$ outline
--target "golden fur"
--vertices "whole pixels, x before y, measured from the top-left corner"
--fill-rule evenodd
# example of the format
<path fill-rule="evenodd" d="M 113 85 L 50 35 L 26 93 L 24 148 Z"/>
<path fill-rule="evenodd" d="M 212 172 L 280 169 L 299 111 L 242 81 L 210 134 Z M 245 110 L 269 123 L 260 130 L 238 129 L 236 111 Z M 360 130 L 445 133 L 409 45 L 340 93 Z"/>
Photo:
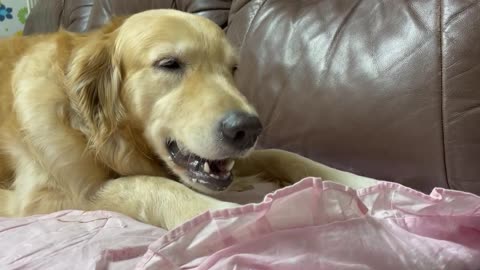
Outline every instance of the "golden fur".
<path fill-rule="evenodd" d="M 169 160 L 164 141 L 174 136 L 183 146 L 206 158 L 224 158 L 211 135 L 218 117 L 229 110 L 240 110 L 255 114 L 255 110 L 235 88 L 231 70 L 236 64 L 235 52 L 226 40 L 221 29 L 207 19 L 173 10 L 152 10 L 116 20 L 99 30 L 84 34 L 78 34 L 61 31 L 52 34 L 27 37 L 15 37 L 0 41 L 0 159 L 0 216 L 23 216 L 67 209 L 95 210 L 102 209 L 120 212 L 147 223 L 169 228 L 205 210 L 235 205 L 220 201 L 192 190 L 207 191 L 187 180 L 182 170 Z M 335 170 L 293 154 L 277 150 L 265 150 L 239 154 L 235 172 L 238 178 L 259 176 L 267 180 L 283 181 L 287 184 L 309 175 L 339 178 L 352 186 L 369 184 L 373 181 Z M 151 64 L 160 59 L 175 56 L 189 63 L 182 75 L 155 71 Z M 237 181 L 232 187 L 242 188 L 242 183 Z M 179 180 L 182 184 L 169 179 Z"/>

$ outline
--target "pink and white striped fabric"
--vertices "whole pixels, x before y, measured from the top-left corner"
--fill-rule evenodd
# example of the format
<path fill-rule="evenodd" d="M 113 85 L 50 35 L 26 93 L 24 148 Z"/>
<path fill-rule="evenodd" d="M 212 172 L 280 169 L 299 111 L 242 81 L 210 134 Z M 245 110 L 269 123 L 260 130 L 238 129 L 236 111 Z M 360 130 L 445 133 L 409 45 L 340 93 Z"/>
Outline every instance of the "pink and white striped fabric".
<path fill-rule="evenodd" d="M 261 203 L 205 213 L 169 232 L 134 221 L 126 217 L 108 212 L 90 212 L 66 211 L 44 216 L 39 216 L 20 219 L 0 219 L 0 269 L 196 269 L 200 270 L 253 269 L 303 269 L 447 269 L 456 270 L 469 269 L 480 270 L 480 197 L 468 193 L 435 188 L 429 196 L 395 183 L 381 182 L 374 186 L 356 191 L 335 183 L 312 178 L 307 178 L 294 185 L 267 195 Z"/>

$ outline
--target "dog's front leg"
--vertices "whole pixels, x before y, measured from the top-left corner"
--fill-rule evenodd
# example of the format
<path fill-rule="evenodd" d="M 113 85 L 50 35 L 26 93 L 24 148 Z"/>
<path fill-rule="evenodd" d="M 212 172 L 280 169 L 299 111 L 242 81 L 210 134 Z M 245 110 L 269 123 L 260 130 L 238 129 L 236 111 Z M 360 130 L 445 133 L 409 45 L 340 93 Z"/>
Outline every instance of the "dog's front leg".
<path fill-rule="evenodd" d="M 373 179 L 365 177 L 339 170 L 333 168 L 293 153 L 287 151 L 274 149 L 268 149 L 266 150 L 258 150 L 253 152 L 246 158 L 238 160 L 235 166 L 235 173 L 240 177 L 245 177 L 251 175 L 255 175 L 264 180 L 276 183 L 280 186 L 284 186 L 292 184 L 306 177 L 319 177 L 323 179 L 333 181 L 354 188 L 360 188 L 375 185 L 377 181 Z"/>
<path fill-rule="evenodd" d="M 109 181 L 99 190 L 91 204 L 91 210 L 107 210 L 122 213 L 143 222 L 167 229 L 171 229 L 193 217 L 206 211 L 237 206 L 237 204 L 220 201 L 198 193 L 179 183 L 165 178 L 144 176 L 137 176 L 133 177 L 125 177 Z"/>

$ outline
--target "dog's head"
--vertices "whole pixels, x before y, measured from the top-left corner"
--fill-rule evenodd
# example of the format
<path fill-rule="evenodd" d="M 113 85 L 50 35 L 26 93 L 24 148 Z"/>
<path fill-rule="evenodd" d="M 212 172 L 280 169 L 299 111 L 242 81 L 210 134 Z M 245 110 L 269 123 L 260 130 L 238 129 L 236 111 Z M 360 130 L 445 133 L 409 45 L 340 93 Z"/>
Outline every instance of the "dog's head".
<path fill-rule="evenodd" d="M 209 193 L 226 189 L 232 181 L 232 169 L 235 159 L 245 155 L 254 147 L 262 127 L 255 111 L 234 85 L 233 73 L 237 63 L 235 51 L 227 41 L 221 29 L 210 20 L 194 15 L 172 10 L 153 10 L 134 15 L 120 22 L 118 27 L 110 26 L 97 33 L 95 38 L 87 38 L 72 63 L 69 71 L 70 87 L 74 94 L 74 108 L 82 118 L 82 128 L 98 149 L 103 144 L 116 140 L 115 146 L 126 148 L 125 141 L 146 146 L 156 157 L 158 162 L 164 163 L 185 184 L 203 192 Z M 122 174 L 130 174 L 120 164 L 110 165 Z M 120 135 L 122 130 L 131 130 L 137 137 L 126 139 L 126 134 Z M 113 155 L 120 155 L 120 151 L 111 151 Z M 148 173 L 138 170 L 134 173 Z M 119 137 L 123 140 L 120 144 Z"/>

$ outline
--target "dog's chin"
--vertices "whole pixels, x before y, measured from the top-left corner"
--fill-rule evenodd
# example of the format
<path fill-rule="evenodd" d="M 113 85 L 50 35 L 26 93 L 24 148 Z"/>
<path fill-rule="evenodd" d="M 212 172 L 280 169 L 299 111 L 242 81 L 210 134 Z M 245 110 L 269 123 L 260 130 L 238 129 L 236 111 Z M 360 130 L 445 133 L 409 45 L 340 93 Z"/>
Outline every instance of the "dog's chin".
<path fill-rule="evenodd" d="M 235 163 L 235 158 L 238 158 L 239 156 L 214 160 L 203 158 L 196 154 L 189 151 L 180 145 L 180 143 L 174 140 L 169 140 L 166 144 L 167 160 L 167 164 L 170 168 L 178 177 L 179 181 L 197 191 L 207 194 L 217 194 L 227 189 L 233 183 L 233 175 L 232 170 Z"/>

